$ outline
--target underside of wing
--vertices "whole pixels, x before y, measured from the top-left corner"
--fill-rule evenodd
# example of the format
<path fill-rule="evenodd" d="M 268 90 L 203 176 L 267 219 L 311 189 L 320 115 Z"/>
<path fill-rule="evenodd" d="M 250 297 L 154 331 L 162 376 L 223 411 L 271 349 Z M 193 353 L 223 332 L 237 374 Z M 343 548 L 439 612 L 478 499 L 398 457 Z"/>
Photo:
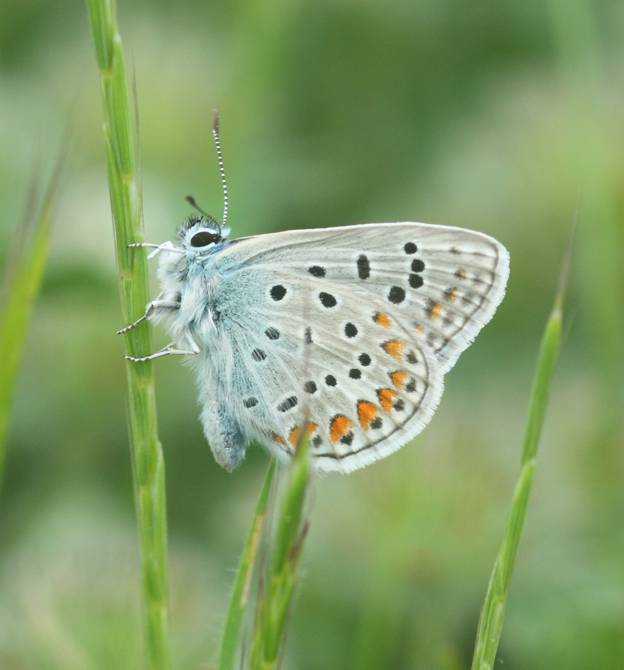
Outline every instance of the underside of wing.
<path fill-rule="evenodd" d="M 362 302 L 363 295 L 329 283 L 325 286 L 336 296 L 336 304 L 319 299 L 317 293 L 305 286 L 291 283 L 287 295 L 278 301 L 284 305 L 267 309 L 257 300 L 246 321 L 228 325 L 233 346 L 232 398 L 240 398 L 240 406 L 234 408 L 247 435 L 265 444 L 278 455 L 292 456 L 304 429 L 310 433 L 314 466 L 323 471 L 350 472 L 388 455 L 404 445 L 425 427 L 433 415 L 442 391 L 443 379 L 439 364 L 431 352 L 386 311 L 380 301 Z"/>
<path fill-rule="evenodd" d="M 312 441 L 313 461 L 319 470 L 349 472 L 394 452 L 419 433 L 430 420 L 442 394 L 443 377 L 494 312 L 503 297 L 509 269 L 508 254 L 502 245 L 487 235 L 461 229 L 415 223 L 395 223 L 279 233 L 235 241 L 223 253 L 224 265 L 233 268 L 224 279 L 222 317 L 233 349 L 231 381 L 232 398 L 241 400 L 236 412 L 247 435 L 256 438 L 281 455 L 293 454 L 306 421 Z"/>
<path fill-rule="evenodd" d="M 478 232 L 452 227 L 407 222 L 403 223 L 367 224 L 347 227 L 285 232 L 248 238 L 235 242 L 231 248 L 243 267 L 279 273 L 287 284 L 295 278 L 305 278 L 314 282 L 320 293 L 324 285 L 347 286 L 354 289 L 357 294 L 374 296 L 386 301 L 385 307 L 392 312 L 405 330 L 425 336 L 418 341 L 431 349 L 445 372 L 452 367 L 461 353 L 474 339 L 483 326 L 491 319 L 504 295 L 509 272 L 509 256 L 504 246 L 493 238 Z"/>

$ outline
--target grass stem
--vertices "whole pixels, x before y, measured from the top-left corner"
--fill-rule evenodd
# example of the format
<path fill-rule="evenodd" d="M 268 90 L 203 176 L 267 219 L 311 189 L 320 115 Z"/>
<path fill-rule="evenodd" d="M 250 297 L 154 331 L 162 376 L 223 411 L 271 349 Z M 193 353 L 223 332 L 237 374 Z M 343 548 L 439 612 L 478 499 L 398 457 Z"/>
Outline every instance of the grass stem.
<path fill-rule="evenodd" d="M 253 521 L 241 557 L 230 600 L 221 646 L 218 670 L 235 670 L 245 616 L 249 599 L 254 567 L 266 520 L 269 500 L 277 463 L 273 459 L 269 465 L 257 503 Z"/>
<path fill-rule="evenodd" d="M 543 426 L 551 383 L 553 378 L 560 349 L 564 300 L 566 289 L 570 251 L 564 263 L 561 282 L 543 335 L 530 397 L 528 415 L 525 431 L 520 471 L 513 493 L 511 509 L 504 535 L 491 573 L 478 626 L 471 670 L 491 670 L 494 665 L 502 631 L 511 578 L 527 510 L 533 480 L 540 437 Z"/>
<path fill-rule="evenodd" d="M 303 544 L 307 533 L 307 505 L 311 480 L 309 445 L 309 438 L 304 438 L 298 447 L 295 458 L 289 470 L 289 477 L 278 513 L 275 535 L 273 539 L 267 576 L 259 597 L 251 653 L 251 670 L 273 670 L 278 667 L 283 649 L 287 626 L 287 622 L 298 577 Z"/>
<path fill-rule="evenodd" d="M 128 323 L 141 315 L 149 299 L 147 264 L 144 252 L 128 248 L 128 243 L 143 241 L 142 203 L 136 164 L 134 118 L 131 109 L 123 49 L 116 18 L 115 0 L 86 0 L 97 61 L 101 76 L 104 114 L 104 135 L 107 159 L 109 187 L 116 245 L 121 302 L 124 321 Z M 147 658 L 149 670 L 164 670 L 169 668 L 169 648 L 167 624 L 168 598 L 167 537 L 164 459 L 158 436 L 152 365 L 148 362 L 139 365 L 127 364 L 130 436 L 135 504 L 141 551 Z M 146 323 L 126 335 L 128 351 L 133 356 L 144 356 L 151 353 L 150 326 Z"/>

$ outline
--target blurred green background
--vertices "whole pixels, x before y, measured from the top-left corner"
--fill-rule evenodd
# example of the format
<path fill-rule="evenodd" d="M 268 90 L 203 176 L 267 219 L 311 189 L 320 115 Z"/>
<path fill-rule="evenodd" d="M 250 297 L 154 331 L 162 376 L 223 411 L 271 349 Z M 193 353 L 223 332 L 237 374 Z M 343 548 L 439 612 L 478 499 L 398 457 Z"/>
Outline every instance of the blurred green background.
<path fill-rule="evenodd" d="M 168 240 L 189 209 L 182 199 L 189 192 L 218 217 L 222 200 L 210 130 L 211 109 L 220 107 L 234 236 L 291 228 L 412 219 L 474 228 L 496 236 L 509 248 L 513 262 L 508 295 L 495 318 L 448 376 L 445 397 L 431 425 L 412 445 L 371 468 L 346 477 L 328 476 L 318 482 L 303 577 L 287 645 L 287 668 L 403 668 L 455 670 L 469 666 L 477 620 L 516 474 L 532 367 L 573 220 L 578 227 L 564 348 L 544 434 L 536 484 L 514 579 L 499 659 L 505 668 L 624 668 L 623 492 L 624 174 L 624 3 L 571 0 L 513 2 L 435 0 L 206 3 L 119 2 L 121 31 L 137 83 L 147 239 Z M 7 469 L 0 501 L 0 670 L 138 668 L 140 656 L 140 591 L 125 408 L 124 342 L 113 335 L 120 322 L 101 125 L 100 88 L 85 10 L 80 2 L 24 0 L 0 5 L 0 244 L 3 258 L 25 204 L 28 183 L 37 162 L 52 162 L 68 122 L 72 129 L 71 148 L 56 209 L 50 260 L 28 338 L 9 440 Z M 178 360 L 163 360 L 156 367 L 161 436 L 167 460 L 174 668 L 212 668 L 232 577 L 267 461 L 266 454 L 255 448 L 237 473 L 228 476 L 216 466 L 201 433 L 193 376 Z"/>

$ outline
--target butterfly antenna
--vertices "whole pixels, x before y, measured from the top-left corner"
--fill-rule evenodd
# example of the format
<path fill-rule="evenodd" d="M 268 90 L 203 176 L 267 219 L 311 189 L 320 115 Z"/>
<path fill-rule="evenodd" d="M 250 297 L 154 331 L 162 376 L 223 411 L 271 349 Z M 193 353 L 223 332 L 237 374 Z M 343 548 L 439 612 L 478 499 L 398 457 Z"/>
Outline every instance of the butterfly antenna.
<path fill-rule="evenodd" d="M 227 224 L 229 203 L 227 184 L 225 173 L 223 156 L 220 138 L 220 123 L 219 112 L 215 109 L 213 113 L 212 133 L 216 149 L 219 169 L 222 185 L 224 201 L 223 210 L 223 215 L 222 224 L 224 228 Z"/>

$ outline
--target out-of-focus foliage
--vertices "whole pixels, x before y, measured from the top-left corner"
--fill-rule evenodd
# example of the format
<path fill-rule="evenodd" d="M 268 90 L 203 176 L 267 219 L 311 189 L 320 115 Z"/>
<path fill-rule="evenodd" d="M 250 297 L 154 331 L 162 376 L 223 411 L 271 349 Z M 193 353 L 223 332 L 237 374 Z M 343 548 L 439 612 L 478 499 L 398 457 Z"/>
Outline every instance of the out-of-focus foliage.
<path fill-rule="evenodd" d="M 570 226 L 577 216 L 579 231 L 568 310 L 572 316 L 551 401 L 526 529 L 518 557 L 500 651 L 505 668 L 617 668 L 624 656 L 624 596 L 621 577 L 624 452 L 622 446 L 624 279 L 624 132 L 623 117 L 624 7 L 621 2 L 486 2 L 469 6 L 457 0 L 379 3 L 332 2 L 206 3 L 120 2 L 119 18 L 138 89 L 145 217 L 148 238 L 157 242 L 169 238 L 189 210 L 182 197 L 191 192 L 204 207 L 218 215 L 222 202 L 210 131 L 211 109 L 219 106 L 235 236 L 296 227 L 412 219 L 476 228 L 499 238 L 512 252 L 510 290 L 496 317 L 449 375 L 439 414 L 414 444 L 366 471 L 318 481 L 299 594 L 287 644 L 286 668 L 466 668 L 470 660 L 478 615 L 515 477 L 532 367 Z M 112 335 L 120 323 L 101 126 L 100 90 L 83 4 L 24 1 L 0 7 L 0 249 L 3 257 L 19 217 L 34 155 L 51 150 L 73 108 L 73 148 L 59 200 L 48 271 L 27 341 L 11 430 L 0 516 L 0 668 L 7 669 L 137 668 L 140 656 L 139 573 L 127 439 L 122 341 Z M 253 449 L 241 470 L 229 476 L 215 466 L 197 420 L 198 409 L 191 372 L 174 360 L 156 366 L 160 429 L 167 464 L 171 567 L 173 668 L 198 668 L 215 661 L 231 581 L 266 466 L 266 454 Z"/>
<path fill-rule="evenodd" d="M 59 162 L 44 195 L 40 193 L 40 175 L 33 175 L 27 198 L 23 219 L 14 231 L 3 279 L 0 284 L 0 350 L 2 354 L 2 366 L 0 370 L 0 490 L 2 483 L 6 453 L 6 445 L 13 400 L 27 332 L 35 302 L 39 292 L 47 259 L 50 222 L 61 166 Z"/>

